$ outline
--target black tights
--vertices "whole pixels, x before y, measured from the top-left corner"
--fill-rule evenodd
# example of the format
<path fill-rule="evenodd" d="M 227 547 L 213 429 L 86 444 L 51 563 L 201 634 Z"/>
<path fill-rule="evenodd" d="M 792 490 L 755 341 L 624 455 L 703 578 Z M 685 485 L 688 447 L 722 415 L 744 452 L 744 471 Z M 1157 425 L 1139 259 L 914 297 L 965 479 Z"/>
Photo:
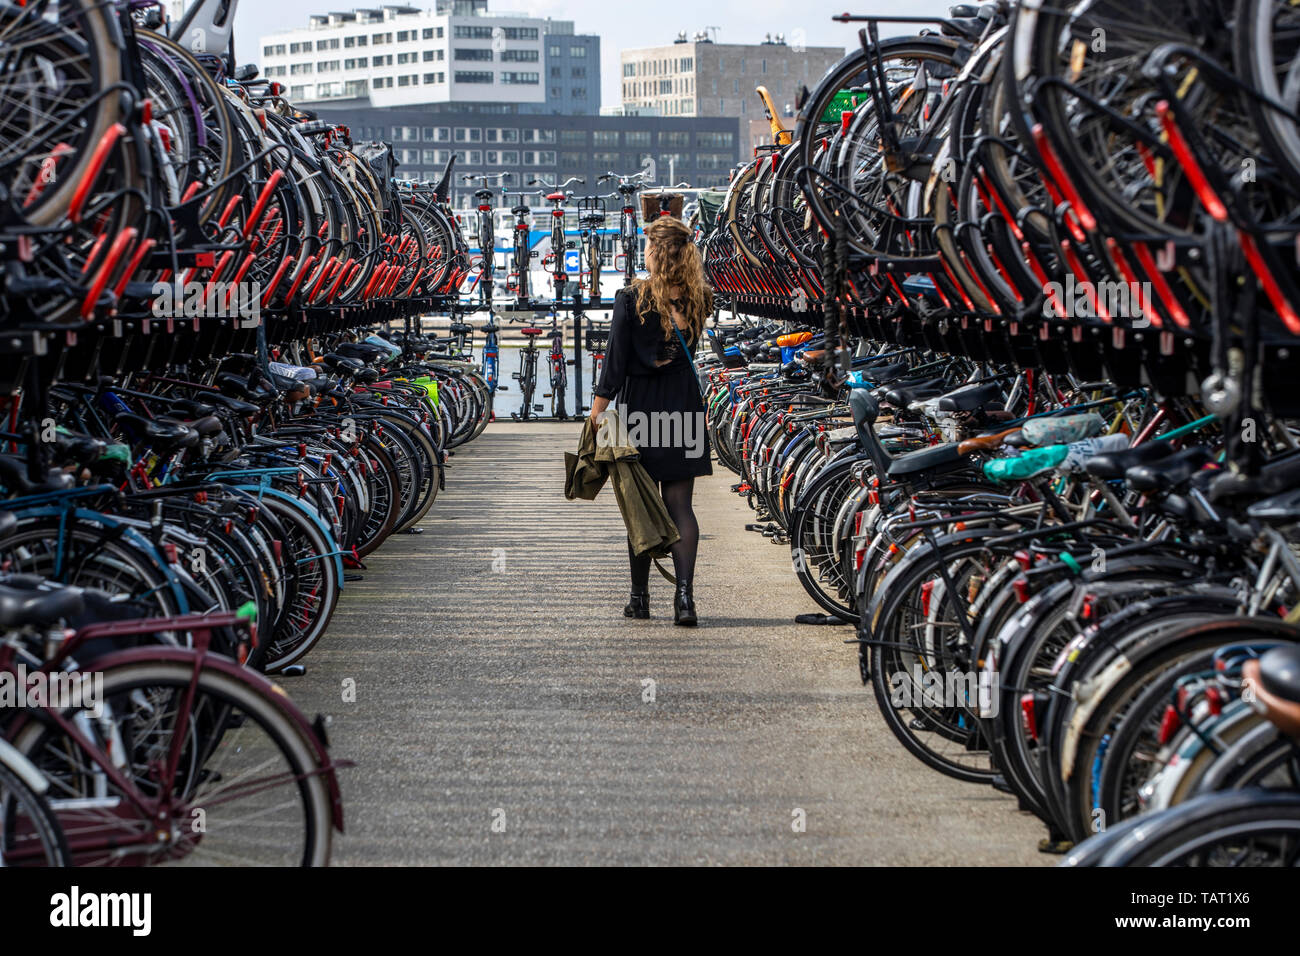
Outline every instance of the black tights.
<path fill-rule="evenodd" d="M 692 583 L 699 539 L 699 526 L 692 508 L 693 477 L 681 480 L 660 482 L 660 492 L 671 518 L 678 529 L 680 540 L 670 548 L 678 585 Z M 649 554 L 635 555 L 630 540 L 628 545 L 633 593 L 647 593 L 651 561 Z"/>

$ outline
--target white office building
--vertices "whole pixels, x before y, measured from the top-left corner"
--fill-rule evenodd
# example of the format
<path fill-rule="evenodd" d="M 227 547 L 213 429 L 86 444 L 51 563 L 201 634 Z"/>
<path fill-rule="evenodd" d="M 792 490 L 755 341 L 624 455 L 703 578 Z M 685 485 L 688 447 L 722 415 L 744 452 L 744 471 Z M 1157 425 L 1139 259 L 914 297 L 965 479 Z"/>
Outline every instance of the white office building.
<path fill-rule="evenodd" d="M 489 12 L 487 0 L 437 0 L 435 9 L 394 5 L 312 15 L 304 28 L 262 36 L 260 43 L 262 75 L 286 85 L 290 100 L 301 103 L 348 100 L 376 107 L 399 107 L 437 103 L 516 104 L 519 112 L 593 114 L 599 110 L 599 37 L 574 34 L 574 22 Z"/>

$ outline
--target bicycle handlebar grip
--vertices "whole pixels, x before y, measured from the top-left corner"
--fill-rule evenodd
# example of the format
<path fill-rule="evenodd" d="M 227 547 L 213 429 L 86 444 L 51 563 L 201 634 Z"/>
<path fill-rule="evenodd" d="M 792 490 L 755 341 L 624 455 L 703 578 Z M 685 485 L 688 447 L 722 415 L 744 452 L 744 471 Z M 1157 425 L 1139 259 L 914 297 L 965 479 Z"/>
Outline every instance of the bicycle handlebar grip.
<path fill-rule="evenodd" d="M 304 136 L 309 136 L 327 132 L 333 128 L 333 124 L 322 120 L 314 120 L 299 124 L 296 128 L 299 133 Z"/>

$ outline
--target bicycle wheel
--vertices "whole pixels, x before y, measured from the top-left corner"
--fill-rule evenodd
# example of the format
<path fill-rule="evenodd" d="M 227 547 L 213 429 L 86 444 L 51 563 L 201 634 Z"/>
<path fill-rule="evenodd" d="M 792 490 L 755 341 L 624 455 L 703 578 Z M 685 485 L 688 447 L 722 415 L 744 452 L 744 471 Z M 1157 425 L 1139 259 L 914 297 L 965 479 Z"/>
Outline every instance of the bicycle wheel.
<path fill-rule="evenodd" d="M 63 832 L 45 797 L 30 786 L 12 769 L 4 764 L 4 758 L 0 754 L 0 867 L 41 866 L 63 867 L 69 865 L 68 851 Z"/>
<path fill-rule="evenodd" d="M 211 669 L 200 670 L 192 698 L 187 696 L 194 678 L 194 663 L 170 661 L 105 666 L 99 701 L 104 717 L 91 719 L 92 706 L 63 710 L 62 717 L 74 721 L 100 753 L 87 753 L 58 727 L 32 721 L 19 731 L 14 743 L 50 780 L 49 805 L 61 827 L 75 838 L 74 865 L 142 865 L 146 864 L 320 866 L 328 864 L 332 836 L 329 787 L 322 777 L 315 753 L 297 725 L 274 698 L 270 684 L 246 675 L 243 680 Z M 184 711 L 186 729 L 174 778 L 161 781 L 155 771 L 172 746 Z M 136 796 L 149 803 L 165 797 L 171 805 L 162 820 L 135 804 Z M 121 786 L 102 771 L 105 764 L 116 765 L 129 786 Z"/>
<path fill-rule="evenodd" d="M 20 7 L 6 5 L 0 12 L 0 44 L 6 52 L 5 70 L 0 75 L 0 100 L 10 105 L 0 120 L 0 177 L 9 197 L 18 201 L 24 219 L 34 226 L 49 226 L 61 219 L 91 166 L 97 144 L 121 114 L 118 97 L 99 95 L 120 80 L 120 54 L 113 46 L 101 6 L 88 0 L 74 0 L 70 3 L 37 0 Z"/>
<path fill-rule="evenodd" d="M 1198 797 L 1168 811 L 1138 820 L 1100 861 L 1101 866 L 1295 867 L 1300 864 L 1300 794 L 1253 789 Z"/>

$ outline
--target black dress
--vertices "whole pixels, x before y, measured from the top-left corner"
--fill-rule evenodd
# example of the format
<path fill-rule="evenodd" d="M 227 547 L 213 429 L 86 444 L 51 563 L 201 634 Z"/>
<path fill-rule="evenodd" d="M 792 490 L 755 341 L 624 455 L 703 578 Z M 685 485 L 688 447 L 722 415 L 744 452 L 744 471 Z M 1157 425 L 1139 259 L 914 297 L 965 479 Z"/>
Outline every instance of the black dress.
<path fill-rule="evenodd" d="M 704 405 L 692 365 L 675 334 L 665 341 L 658 313 L 648 312 L 643 323 L 637 309 L 637 296 L 632 289 L 620 289 L 615 299 L 609 340 L 602 374 L 593 394 L 609 399 L 624 419 L 630 439 L 638 447 L 645 470 L 655 481 L 671 481 L 712 474 Z M 687 337 L 688 346 L 693 349 L 696 343 Z"/>

